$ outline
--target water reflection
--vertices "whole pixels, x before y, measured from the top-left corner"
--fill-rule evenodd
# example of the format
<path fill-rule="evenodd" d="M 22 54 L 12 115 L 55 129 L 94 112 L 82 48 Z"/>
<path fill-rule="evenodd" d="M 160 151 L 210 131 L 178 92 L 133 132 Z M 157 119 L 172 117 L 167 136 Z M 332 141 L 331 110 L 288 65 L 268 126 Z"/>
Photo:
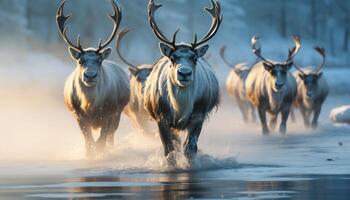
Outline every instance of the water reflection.
<path fill-rule="evenodd" d="M 30 199 L 49 199 L 53 198 L 70 199 L 82 198 L 83 199 L 171 199 L 204 199 L 233 198 L 256 199 L 347 199 L 350 195 L 350 180 L 349 176 L 334 175 L 330 176 L 315 175 L 274 177 L 265 178 L 257 180 L 238 180 L 233 178 L 235 172 L 232 172 L 232 178 L 226 177 L 227 173 L 222 173 L 218 171 L 210 172 L 191 172 L 169 173 L 120 174 L 113 176 L 88 176 L 84 177 L 63 179 L 57 178 L 46 179 L 45 183 L 36 182 L 35 178 L 32 179 L 32 185 L 23 185 L 27 180 L 20 180 L 12 181 L 10 186 L 6 186 L 6 182 L 1 182 L 0 193 L 1 198 L 10 199 L 21 199 L 25 197 L 30 197 Z M 42 180 L 41 176 L 36 180 Z"/>

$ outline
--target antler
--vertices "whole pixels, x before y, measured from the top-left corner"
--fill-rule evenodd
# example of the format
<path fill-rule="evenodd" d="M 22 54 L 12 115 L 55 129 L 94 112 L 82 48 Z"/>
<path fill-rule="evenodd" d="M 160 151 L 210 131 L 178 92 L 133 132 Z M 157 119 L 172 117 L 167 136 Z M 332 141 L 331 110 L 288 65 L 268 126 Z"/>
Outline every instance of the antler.
<path fill-rule="evenodd" d="M 126 60 L 122 55 L 120 51 L 120 46 L 122 38 L 130 31 L 128 28 L 123 29 L 120 33 L 119 31 L 119 34 L 117 36 L 117 40 L 116 47 L 117 53 L 120 58 L 124 63 L 133 68 L 137 69 L 137 67 Z"/>
<path fill-rule="evenodd" d="M 229 63 L 225 56 L 225 54 L 226 46 L 223 46 L 220 50 L 220 55 L 223 60 L 227 66 L 228 65 L 229 67 L 233 67 L 233 64 Z"/>
<path fill-rule="evenodd" d="M 59 30 L 60 33 L 64 41 L 71 47 L 78 51 L 82 52 L 83 50 L 83 49 L 80 42 L 80 36 L 77 37 L 77 45 L 74 44 L 68 39 L 67 34 L 68 27 L 65 27 L 65 23 L 72 15 L 73 14 L 68 14 L 66 17 L 64 14 L 64 6 L 66 2 L 67 1 L 63 1 L 57 12 L 56 17 L 56 22 L 58 26 Z"/>
<path fill-rule="evenodd" d="M 285 63 L 289 64 L 289 63 L 293 62 L 293 59 L 299 51 L 301 46 L 300 43 L 300 38 L 297 34 L 294 38 L 295 46 L 293 48 L 289 49 L 288 59 L 287 60 Z"/>
<path fill-rule="evenodd" d="M 270 64 L 273 65 L 273 63 L 269 61 L 263 57 L 262 58 L 261 52 L 261 48 L 259 44 L 258 45 L 258 41 L 260 38 L 256 36 L 253 36 L 251 40 L 252 48 L 254 50 L 252 50 L 255 55 L 259 58 L 265 62 Z"/>
<path fill-rule="evenodd" d="M 316 71 L 316 73 L 319 73 L 324 66 L 325 62 L 325 49 L 320 47 L 314 47 L 315 50 L 321 55 L 322 59 L 322 61 L 319 65 Z"/>
<path fill-rule="evenodd" d="M 99 44 L 98 48 L 98 52 L 99 51 L 107 47 L 111 42 L 114 38 L 116 34 L 120 24 L 122 17 L 122 13 L 118 6 L 117 5 L 113 0 L 111 0 L 111 3 L 113 7 L 114 13 L 113 15 L 108 15 L 112 21 L 114 25 L 114 27 L 112 33 L 107 41 L 103 44 L 102 45 L 102 40 L 101 38 Z"/>
<path fill-rule="evenodd" d="M 154 16 L 157 9 L 158 9 L 163 5 L 156 5 L 154 2 L 154 0 L 150 0 L 149 2 L 148 9 L 148 16 L 150 25 L 154 33 L 160 41 L 164 43 L 169 45 L 171 47 L 175 48 L 176 44 L 176 37 L 180 29 L 179 29 L 175 32 L 173 36 L 172 41 L 169 41 L 164 35 L 161 31 L 156 23 Z"/>
<path fill-rule="evenodd" d="M 212 23 L 210 28 L 206 35 L 198 42 L 197 41 L 197 35 L 195 35 L 195 38 L 193 43 L 191 43 L 192 47 L 195 48 L 205 43 L 211 39 L 217 32 L 222 21 L 223 17 L 223 16 L 221 13 L 221 7 L 219 2 L 212 0 L 211 0 L 212 8 L 205 8 L 206 11 L 210 14 L 212 19 Z"/>
<path fill-rule="evenodd" d="M 77 50 L 81 52 L 83 51 L 83 49 L 80 42 L 80 35 L 78 35 L 77 40 L 77 45 L 74 44 L 68 39 L 67 34 L 68 27 L 65 27 L 65 22 L 73 15 L 71 14 L 65 16 L 63 10 L 64 12 L 64 6 L 66 2 L 66 0 L 64 0 L 57 12 L 56 18 L 56 22 L 58 26 L 61 35 L 64 40 L 68 45 Z M 117 30 L 120 24 L 122 15 L 120 10 L 116 3 L 112 0 L 111 1 L 114 11 L 114 15 L 109 15 L 109 16 L 113 22 L 114 26 L 113 32 L 112 33 L 108 40 L 102 45 L 102 40 L 100 40 L 99 45 L 97 50 L 99 51 L 107 47 L 112 40 L 113 40 L 117 32 Z"/>

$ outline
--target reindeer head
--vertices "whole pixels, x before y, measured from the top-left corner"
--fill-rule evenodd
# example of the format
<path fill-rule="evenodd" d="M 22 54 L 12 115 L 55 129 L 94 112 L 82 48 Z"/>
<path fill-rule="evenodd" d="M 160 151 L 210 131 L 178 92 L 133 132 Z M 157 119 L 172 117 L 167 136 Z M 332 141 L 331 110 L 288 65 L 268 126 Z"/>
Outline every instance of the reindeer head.
<path fill-rule="evenodd" d="M 300 48 L 300 40 L 299 36 L 294 37 L 295 47 L 289 49 L 289 53 L 288 58 L 286 61 L 282 62 L 278 62 L 270 61 L 264 58 L 261 54 L 261 49 L 259 45 L 257 44 L 259 38 L 254 36 L 251 41 L 252 43 L 253 53 L 257 55 L 262 61 L 262 63 L 266 71 L 268 71 L 272 78 L 273 84 L 273 90 L 277 92 L 281 91 L 285 84 L 287 80 L 288 70 L 292 67 L 293 63 L 293 59 L 296 55 L 298 52 Z"/>
<path fill-rule="evenodd" d="M 128 69 L 131 75 L 132 76 L 136 78 L 137 82 L 141 83 L 144 88 L 144 86 L 145 82 L 148 77 L 150 74 L 153 68 L 151 65 L 146 65 L 137 66 L 133 64 L 132 64 L 125 59 L 120 50 L 120 48 L 121 42 L 123 38 L 129 31 L 129 30 L 130 29 L 126 28 L 119 32 L 119 33 L 117 36 L 117 40 L 116 47 L 117 53 L 120 58 L 123 62 L 129 66 Z"/>
<path fill-rule="evenodd" d="M 114 27 L 111 35 L 107 41 L 102 44 L 102 40 L 100 40 L 98 48 L 82 48 L 80 41 L 80 36 L 77 37 L 77 45 L 74 44 L 68 39 L 67 34 L 68 27 L 65 26 L 65 22 L 73 15 L 70 14 L 66 16 L 64 15 L 64 11 L 63 9 L 66 1 L 63 2 L 57 12 L 56 19 L 57 24 L 61 35 L 64 41 L 69 45 L 68 49 L 72 57 L 76 62 L 80 70 L 80 77 L 83 83 L 88 87 L 95 86 L 99 79 L 99 74 L 102 64 L 103 60 L 107 59 L 111 53 L 112 49 L 107 47 L 114 38 L 117 32 L 121 19 L 121 12 L 115 2 L 111 0 L 114 12 L 114 15 L 109 15 L 110 19 L 113 21 Z"/>
<path fill-rule="evenodd" d="M 150 26 L 157 37 L 161 42 L 160 48 L 162 55 L 168 58 L 170 62 L 171 72 L 172 81 L 177 85 L 181 87 L 185 87 L 190 85 L 194 78 L 194 71 L 197 64 L 197 60 L 205 55 L 210 45 L 204 44 L 208 41 L 215 35 L 221 23 L 222 19 L 220 4 L 213 0 L 211 0 L 212 8 L 206 8 L 206 10 L 211 16 L 212 20 L 212 24 L 209 30 L 205 36 L 198 42 L 197 40 L 197 36 L 195 36 L 194 42 L 190 44 L 176 44 L 176 36 L 179 31 L 179 29 L 174 33 L 172 41 L 168 40 L 160 30 L 155 21 L 154 16 L 156 10 L 162 6 L 160 5 L 155 5 L 154 0 L 150 0 L 149 5 L 148 13 Z"/>
<path fill-rule="evenodd" d="M 322 59 L 321 63 L 320 64 L 317 68 L 317 69 L 313 71 L 305 72 L 295 65 L 299 72 L 298 75 L 302 81 L 304 86 L 307 89 L 305 90 L 307 98 L 313 98 L 315 94 L 318 87 L 318 81 L 320 77 L 322 77 L 323 72 L 322 74 L 321 70 L 323 67 L 325 63 L 325 49 L 318 47 L 313 48 L 321 55 Z"/>

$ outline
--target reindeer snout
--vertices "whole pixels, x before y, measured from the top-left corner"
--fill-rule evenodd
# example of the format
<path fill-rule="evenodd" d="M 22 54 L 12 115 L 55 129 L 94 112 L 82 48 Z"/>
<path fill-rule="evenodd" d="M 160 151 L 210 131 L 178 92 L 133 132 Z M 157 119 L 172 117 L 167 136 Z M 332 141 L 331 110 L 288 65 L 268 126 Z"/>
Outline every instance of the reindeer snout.
<path fill-rule="evenodd" d="M 188 68 L 179 68 L 178 72 L 178 76 L 179 75 L 183 77 L 191 76 L 192 74 L 192 69 Z"/>
<path fill-rule="evenodd" d="M 284 83 L 282 82 L 276 82 L 275 85 L 276 89 L 281 89 L 284 85 Z"/>
<path fill-rule="evenodd" d="M 88 71 L 84 73 L 84 77 L 89 80 L 93 79 L 97 77 L 97 72 L 93 71 Z"/>
<path fill-rule="evenodd" d="M 308 91 L 307 94 L 308 97 L 312 97 L 313 96 L 313 92 L 312 91 Z"/>

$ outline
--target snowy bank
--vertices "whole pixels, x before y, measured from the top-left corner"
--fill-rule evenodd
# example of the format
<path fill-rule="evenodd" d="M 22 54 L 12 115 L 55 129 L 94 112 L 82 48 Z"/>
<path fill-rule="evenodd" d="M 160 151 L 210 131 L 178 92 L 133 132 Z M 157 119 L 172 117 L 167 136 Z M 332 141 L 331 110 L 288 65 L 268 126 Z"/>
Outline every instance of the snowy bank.
<path fill-rule="evenodd" d="M 333 109 L 330 114 L 330 118 L 332 122 L 337 123 L 345 123 L 350 124 L 350 105 L 345 105 L 347 106 L 343 106 Z"/>

